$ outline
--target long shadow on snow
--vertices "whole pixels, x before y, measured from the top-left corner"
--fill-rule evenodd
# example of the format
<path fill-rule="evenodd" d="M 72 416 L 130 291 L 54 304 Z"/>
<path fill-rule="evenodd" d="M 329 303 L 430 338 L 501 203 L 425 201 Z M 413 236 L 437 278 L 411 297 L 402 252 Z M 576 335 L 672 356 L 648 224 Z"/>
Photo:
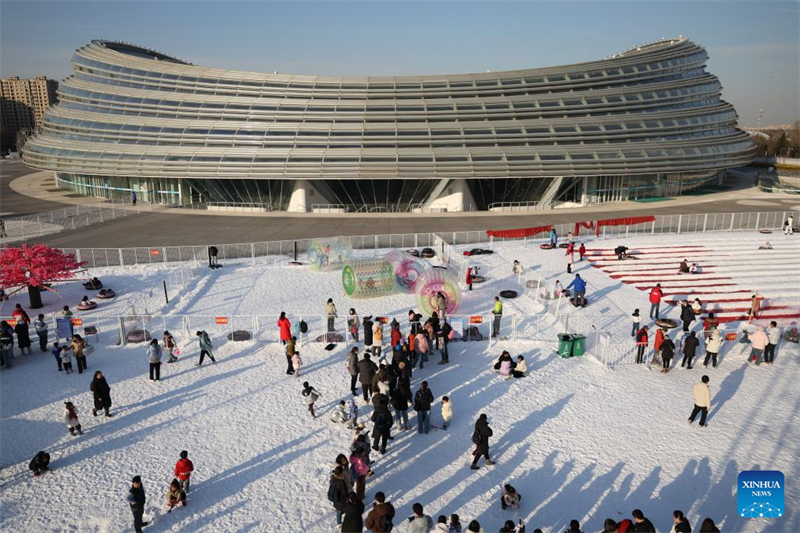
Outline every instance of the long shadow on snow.
<path fill-rule="evenodd" d="M 719 393 L 712 398 L 712 403 L 713 409 L 710 410 L 707 419 L 708 422 L 712 421 L 728 400 L 731 400 L 742 384 L 747 366 L 746 363 L 727 375 L 720 385 Z"/>

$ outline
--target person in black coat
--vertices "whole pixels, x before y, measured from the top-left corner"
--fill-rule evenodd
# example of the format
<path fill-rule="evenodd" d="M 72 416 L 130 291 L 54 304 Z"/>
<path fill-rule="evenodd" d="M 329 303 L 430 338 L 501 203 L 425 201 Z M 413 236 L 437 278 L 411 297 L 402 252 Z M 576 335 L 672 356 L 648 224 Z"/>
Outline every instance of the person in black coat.
<path fill-rule="evenodd" d="M 490 459 L 489 452 L 489 439 L 493 434 L 492 430 L 489 426 L 488 419 L 486 414 L 481 414 L 476 422 L 473 437 L 473 441 L 476 445 L 476 449 L 473 453 L 474 457 L 472 464 L 470 468 L 474 470 L 480 469 L 477 464 L 482 455 L 486 460 L 486 465 L 494 465 L 495 463 Z"/>
<path fill-rule="evenodd" d="M 98 370 L 95 374 L 90 386 L 90 389 L 93 394 L 94 402 L 94 407 L 92 410 L 93 415 L 97 417 L 97 412 L 103 410 L 105 411 L 105 416 L 108 417 L 114 416 L 109 411 L 112 404 L 110 396 L 110 387 L 102 374 L 102 372 Z"/>
<path fill-rule="evenodd" d="M 387 442 L 390 437 L 390 432 L 392 424 L 392 416 L 388 408 L 388 402 L 385 397 L 380 400 L 380 409 L 376 409 L 373 413 L 371 419 L 374 424 L 372 435 L 373 439 L 372 449 L 378 451 L 383 455 L 386 451 Z"/>
<path fill-rule="evenodd" d="M 675 349 L 675 345 L 671 338 L 670 339 L 666 334 L 664 338 L 660 347 L 663 366 L 662 373 L 666 373 L 669 372 L 672 359 L 674 357 Z"/>
<path fill-rule="evenodd" d="M 688 369 L 692 369 L 692 361 L 696 354 L 697 347 L 699 346 L 699 341 L 696 336 L 696 332 L 692 331 L 689 336 L 685 339 L 683 348 L 684 356 L 681 365 L 681 367 L 687 366 Z"/>
<path fill-rule="evenodd" d="M 365 316 L 363 320 L 364 336 L 364 346 L 368 349 L 373 343 L 373 329 L 372 331 L 373 321 L 371 320 L 371 316 Z"/>
<path fill-rule="evenodd" d="M 351 491 L 348 495 L 346 503 L 343 509 L 343 519 L 341 527 L 342 533 L 362 533 L 364 525 L 363 520 L 363 515 L 365 508 L 363 502 L 359 500 L 356 493 Z"/>
<path fill-rule="evenodd" d="M 392 405 L 395 411 L 396 424 L 402 429 L 409 430 L 410 428 L 408 418 L 408 409 L 412 396 L 410 386 L 404 383 L 404 384 L 398 386 L 392 393 L 391 399 Z"/>
<path fill-rule="evenodd" d="M 29 468 L 33 473 L 34 476 L 37 477 L 42 473 L 49 470 L 50 455 L 43 451 L 39 451 L 34 457 L 29 464 Z"/>
<path fill-rule="evenodd" d="M 332 503 L 336 513 L 336 518 L 337 524 L 342 524 L 342 517 L 348 494 L 346 483 L 344 479 L 344 470 L 341 465 L 337 465 L 334 470 L 331 477 L 328 492 L 328 500 Z"/>
<path fill-rule="evenodd" d="M 363 397 L 365 402 L 369 402 L 372 389 L 372 382 L 378 370 L 377 365 L 370 360 L 370 354 L 366 351 L 362 360 L 358 364 L 358 370 L 359 380 L 362 386 Z"/>
<path fill-rule="evenodd" d="M 681 309 L 680 318 L 683 323 L 683 331 L 688 333 L 690 323 L 695 320 L 695 315 L 693 310 L 686 299 L 681 302 Z"/>
<path fill-rule="evenodd" d="M 143 516 L 146 500 L 146 496 L 140 476 L 135 476 L 132 480 L 132 485 L 126 499 L 130 506 L 134 520 L 134 529 L 137 533 L 141 533 L 143 527 L 149 524 L 147 522 L 143 522 Z"/>
<path fill-rule="evenodd" d="M 649 519 L 645 517 L 642 511 L 638 509 L 634 509 L 632 513 L 634 523 L 632 531 L 636 533 L 657 533 L 652 523 Z"/>
<path fill-rule="evenodd" d="M 28 323 L 23 320 L 18 319 L 14 329 L 14 331 L 17 336 L 18 345 L 22 354 L 31 354 L 31 340 L 29 334 L 29 328 Z"/>

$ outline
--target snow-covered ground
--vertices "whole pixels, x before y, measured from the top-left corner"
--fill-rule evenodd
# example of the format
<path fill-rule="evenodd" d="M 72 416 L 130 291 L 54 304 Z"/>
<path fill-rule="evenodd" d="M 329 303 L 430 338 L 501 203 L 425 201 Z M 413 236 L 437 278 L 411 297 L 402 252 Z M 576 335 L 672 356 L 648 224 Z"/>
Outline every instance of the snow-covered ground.
<path fill-rule="evenodd" d="M 413 390 L 426 379 L 436 397 L 432 423 L 441 423 L 440 396 L 449 395 L 456 411 L 451 429 L 418 436 L 417 431 L 396 433 L 385 456 L 376 455 L 375 476 L 367 482 L 367 501 L 381 489 L 397 507 L 396 527 L 400 532 L 414 502 L 421 502 L 432 517 L 456 512 L 465 520 L 477 519 L 488 533 L 517 518 L 548 533 L 564 531 L 570 519 L 579 519 L 587 532 L 601 530 L 604 518 L 630 518 L 630 510 L 640 507 L 661 532 L 671 528 L 671 511 L 682 508 L 696 527 L 708 515 L 726 532 L 800 531 L 800 492 L 794 482 L 800 474 L 800 428 L 796 422 L 800 402 L 798 345 L 780 344 L 774 366 L 748 367 L 740 345 L 728 346 L 717 369 L 675 369 L 666 376 L 645 366 L 628 365 L 607 369 L 589 357 L 561 360 L 553 354 L 552 343 L 518 340 L 451 343 L 449 366 L 429 365 L 413 373 Z M 227 342 L 225 330 L 214 331 L 218 363 L 195 368 L 197 347 L 184 333 L 178 333 L 184 354 L 178 363 L 163 365 L 161 384 L 147 381 L 147 362 L 142 346 L 117 347 L 102 341 L 89 360 L 89 370 L 102 369 L 112 388 L 114 419 L 91 417 L 90 374 L 63 375 L 48 353 L 15 358 L 14 368 L 0 372 L 0 526 L 3 531 L 119 531 L 130 529 L 131 516 L 124 500 L 132 475 L 141 475 L 148 493 L 148 516 L 155 519 L 152 531 L 332 531 L 333 511 L 325 496 L 334 457 L 349 450 L 350 434 L 328 421 L 329 410 L 349 394 L 349 379 L 344 363 L 349 343 L 325 352 L 318 343 L 301 347 L 305 365 L 301 378 L 286 377 L 283 347 L 273 342 Z M 203 272 L 160 310 L 159 284 L 171 266 L 92 270 L 107 284 L 132 297 L 144 291 L 149 313 L 221 316 L 258 315 L 270 318 L 259 326 L 269 330 L 282 309 L 292 318 L 321 316 L 327 297 L 333 297 L 341 314 L 353 306 L 363 315 L 404 315 L 418 304 L 413 296 L 397 295 L 377 300 L 348 300 L 342 291 L 340 273 L 314 273 L 303 267 L 269 266 L 256 262 Z M 625 243 L 631 250 L 700 244 L 708 253 L 685 257 L 731 279 L 737 290 L 759 290 L 771 302 L 783 300 L 788 310 L 796 308 L 800 288 L 799 241 L 772 235 L 773 252 L 756 251 L 764 236 L 746 233 L 648 237 L 586 242 L 592 255 Z M 589 306 L 580 312 L 619 343 L 629 342 L 631 311 L 637 306 L 645 316 L 649 308 L 644 282 L 622 283 L 615 272 L 621 265 L 585 261 L 574 266 L 589 281 Z M 514 258 L 527 267 L 522 282 L 536 274 L 550 281 L 568 281 L 563 253 L 503 242 L 493 255 L 472 258 L 489 280 L 466 295 L 458 314 L 486 313 L 499 289 L 524 289 L 509 275 Z M 780 519 L 743 519 L 737 515 L 736 480 L 740 470 L 781 470 L 786 476 L 786 514 Z M 187 448 L 196 467 L 189 506 L 165 515 L 164 499 L 178 452 Z M 490 445 L 497 465 L 469 471 L 472 425 L 480 412 L 486 413 L 495 432 Z M 711 377 L 712 406 L 708 428 L 688 427 L 685 420 L 692 408 L 691 388 L 705 372 Z M 500 380 L 490 366 L 502 349 L 525 355 L 532 374 L 523 380 Z M 69 437 L 62 420 L 63 400 L 77 404 L 85 436 Z M 501 484 L 511 482 L 523 495 L 522 508 L 516 513 L 499 510 Z M 51 452 L 53 472 L 33 480 L 26 466 L 32 456 L 41 449 Z M 305 379 L 322 392 L 316 420 L 311 420 L 299 391 Z M 524 315 L 540 309 L 526 296 L 505 302 L 506 313 Z M 58 291 L 70 305 L 86 292 L 65 283 Z M 650 267 L 676 269 L 678 260 L 669 255 Z M 120 301 L 95 313 L 118 314 L 125 304 Z M 65 304 L 46 294 L 53 311 Z M 638 270 L 650 261 L 630 261 Z M 5 316 L 13 307 L 13 299 L 2 308 Z M 363 407 L 363 419 L 373 408 Z"/>

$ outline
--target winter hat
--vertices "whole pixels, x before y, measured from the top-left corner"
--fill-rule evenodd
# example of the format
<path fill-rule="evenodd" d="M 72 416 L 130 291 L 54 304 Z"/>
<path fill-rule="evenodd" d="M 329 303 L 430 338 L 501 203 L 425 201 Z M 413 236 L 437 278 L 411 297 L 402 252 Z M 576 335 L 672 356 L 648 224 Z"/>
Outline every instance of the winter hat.
<path fill-rule="evenodd" d="M 477 533 L 480 531 L 480 526 L 477 520 L 472 520 L 468 526 L 467 531 Z"/>
<path fill-rule="evenodd" d="M 132 483 L 140 483 L 141 485 L 141 480 L 140 476 L 136 475 L 138 476 L 134 476 L 132 480 Z"/>

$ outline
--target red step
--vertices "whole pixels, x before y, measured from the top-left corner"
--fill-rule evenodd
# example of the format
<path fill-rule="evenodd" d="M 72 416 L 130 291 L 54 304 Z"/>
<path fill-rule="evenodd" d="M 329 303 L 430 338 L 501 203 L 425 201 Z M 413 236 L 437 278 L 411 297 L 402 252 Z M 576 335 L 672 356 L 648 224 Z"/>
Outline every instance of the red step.
<path fill-rule="evenodd" d="M 663 296 L 669 296 L 680 295 L 693 296 L 699 294 L 717 294 L 740 293 L 753 293 L 753 291 L 746 289 L 739 290 L 712 291 L 694 291 L 690 293 L 688 292 L 662 292 Z M 712 287 L 718 285 L 710 285 L 706 287 Z M 639 289 L 642 290 L 648 290 L 646 289 Z"/>
<path fill-rule="evenodd" d="M 739 299 L 727 299 L 707 300 L 703 300 L 703 304 L 714 303 L 722 303 L 743 302 L 747 302 L 751 301 L 751 298 L 741 298 Z M 671 300 L 666 302 L 671 305 L 677 305 L 683 300 Z"/>
<path fill-rule="evenodd" d="M 755 318 L 756 321 L 761 320 L 769 320 L 792 319 L 800 319 L 800 313 L 795 314 L 787 314 L 775 315 L 759 316 Z M 748 321 L 749 317 L 746 315 L 741 315 L 738 317 L 717 317 L 720 323 L 724 323 L 740 321 Z"/>
<path fill-rule="evenodd" d="M 619 279 L 623 277 L 633 277 L 637 278 L 646 277 L 665 277 L 664 274 L 660 274 L 656 273 L 652 274 L 645 274 L 636 273 L 632 274 L 610 274 L 610 279 Z M 704 272 L 692 275 L 696 277 L 708 274 L 713 274 L 713 271 Z M 697 278 L 700 279 L 709 279 L 707 278 Z M 722 278 L 712 278 L 715 279 L 724 279 Z M 731 279 L 729 278 L 723 278 L 726 279 Z M 679 281 L 677 280 L 671 280 L 674 281 Z M 679 274 L 675 274 L 676 276 Z"/>
<path fill-rule="evenodd" d="M 710 278 L 705 278 L 701 281 L 722 280 L 729 280 L 732 278 L 726 277 L 708 277 Z M 629 284 L 636 284 L 640 282 L 634 280 L 620 280 L 624 283 Z M 680 280 L 667 280 L 664 282 L 676 282 Z M 704 285 L 701 287 L 716 286 L 714 285 Z M 674 288 L 673 286 L 669 288 Z"/>

